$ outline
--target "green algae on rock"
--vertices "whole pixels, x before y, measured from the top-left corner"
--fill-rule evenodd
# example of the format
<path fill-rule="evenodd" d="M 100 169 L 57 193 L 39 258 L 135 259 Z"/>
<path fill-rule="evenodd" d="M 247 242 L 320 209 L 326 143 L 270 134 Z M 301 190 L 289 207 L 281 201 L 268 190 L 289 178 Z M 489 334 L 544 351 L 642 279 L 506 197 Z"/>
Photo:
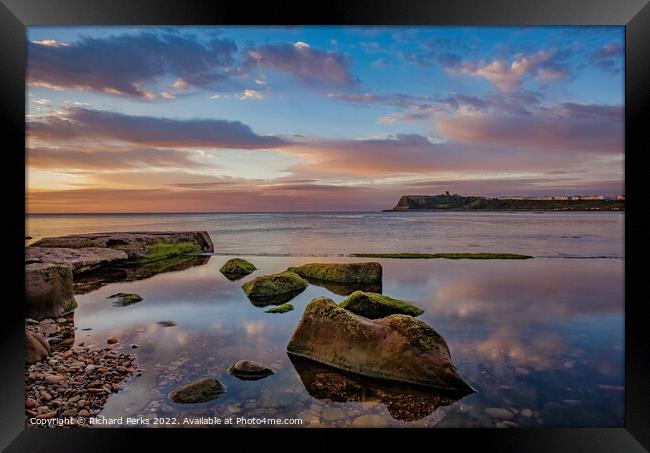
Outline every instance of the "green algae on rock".
<path fill-rule="evenodd" d="M 383 318 L 393 314 L 401 314 L 413 316 L 418 316 L 424 312 L 421 308 L 416 306 L 409 302 L 393 298 L 380 294 L 370 292 L 356 291 L 338 305 L 356 314 L 371 319 Z"/>
<path fill-rule="evenodd" d="M 308 282 L 303 279 L 298 275 L 292 272 L 285 271 L 280 273 L 265 275 L 257 277 L 241 286 L 248 298 L 256 305 L 278 305 L 288 301 L 307 288 Z"/>
<path fill-rule="evenodd" d="M 229 260 L 220 268 L 220 272 L 230 280 L 236 280 L 253 272 L 257 269 L 253 264 L 243 259 L 239 258 L 234 258 Z"/>
<path fill-rule="evenodd" d="M 266 310 L 265 312 L 268 313 L 280 314 L 288 312 L 293 310 L 294 309 L 293 305 L 286 303 L 279 305 Z"/>
<path fill-rule="evenodd" d="M 179 388 L 169 393 L 168 398 L 174 402 L 185 404 L 206 402 L 220 397 L 226 390 L 224 386 L 216 379 L 212 378 L 205 378 Z"/>
<path fill-rule="evenodd" d="M 152 262 L 165 260 L 193 253 L 201 253 L 201 248 L 196 242 L 186 241 L 173 243 L 163 242 L 157 242 L 150 245 L 148 251 L 147 255 L 137 260 L 137 264 L 144 264 Z"/>
<path fill-rule="evenodd" d="M 480 253 L 451 253 L 446 252 L 442 253 L 362 253 L 352 254 L 353 257 L 382 258 L 401 259 L 529 259 L 534 258 L 533 256 L 510 253 L 492 253 L 488 252 Z"/>
<path fill-rule="evenodd" d="M 286 270 L 294 272 L 304 278 L 319 280 L 325 282 L 350 283 L 381 283 L 382 279 L 382 268 L 380 264 L 375 262 L 365 262 L 361 263 L 311 263 L 296 267 L 291 267 Z"/>
<path fill-rule="evenodd" d="M 354 314 L 340 307 L 330 299 L 322 297 L 312 300 L 307 306 L 287 346 L 289 353 L 357 374 L 373 378 L 384 379 L 436 388 L 470 393 L 475 391 L 460 375 L 452 363 L 449 349 L 445 341 L 433 328 L 411 316 L 396 314 L 380 319 L 372 320 Z"/>
<path fill-rule="evenodd" d="M 126 306 L 142 301 L 144 299 L 140 295 L 136 294 L 128 293 L 117 293 L 108 297 L 108 299 L 115 299 L 114 302 L 115 305 Z"/>

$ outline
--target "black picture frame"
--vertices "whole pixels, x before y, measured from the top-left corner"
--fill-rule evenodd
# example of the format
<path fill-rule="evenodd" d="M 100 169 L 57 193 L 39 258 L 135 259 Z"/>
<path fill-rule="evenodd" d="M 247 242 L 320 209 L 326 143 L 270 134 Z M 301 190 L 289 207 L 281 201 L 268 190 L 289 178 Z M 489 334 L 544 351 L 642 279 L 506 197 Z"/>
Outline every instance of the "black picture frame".
<path fill-rule="evenodd" d="M 524 3 L 516 0 L 466 0 L 451 2 L 352 0 L 330 0 L 316 4 L 289 2 L 176 1 L 168 0 L 0 0 L 0 118 L 4 127 L 2 192 L 6 212 L 0 226 L 5 237 L 4 304 L 19 307 L 0 328 L 3 369 L 0 390 L 0 446 L 10 452 L 101 451 L 118 451 L 132 444 L 134 436 L 165 442 L 186 438 L 191 430 L 175 431 L 171 437 L 169 430 L 82 429 L 68 430 L 24 429 L 24 314 L 19 303 L 24 294 L 24 274 L 21 264 L 24 258 L 25 208 L 25 176 L 21 168 L 25 163 L 25 69 L 26 27 L 33 25 L 69 26 L 90 25 L 269 25 L 273 24 L 428 25 L 625 25 L 626 35 L 625 110 L 625 187 L 626 197 L 625 260 L 625 428 L 566 428 L 441 430 L 401 430 L 397 432 L 366 430 L 362 432 L 347 429 L 345 434 L 383 441 L 396 435 L 416 445 L 426 440 L 440 449 L 441 441 L 453 443 L 453 449 L 475 446 L 483 451 L 641 452 L 650 450 L 650 339 L 645 308 L 647 298 L 642 291 L 644 268 L 640 264 L 648 248 L 646 237 L 650 224 L 643 210 L 645 195 L 643 177 L 647 171 L 648 136 L 643 114 L 649 106 L 650 90 L 650 4 L 644 0 L 593 0 L 550 0 Z M 263 438 L 269 436 L 282 443 L 287 442 L 286 432 L 277 430 L 256 430 L 262 437 L 234 430 L 227 437 Z M 335 449 L 331 430 L 293 430 L 291 436 L 319 438 Z M 213 430 L 201 430 L 209 436 L 215 437 Z M 226 448 L 223 438 L 219 432 L 219 444 Z"/>

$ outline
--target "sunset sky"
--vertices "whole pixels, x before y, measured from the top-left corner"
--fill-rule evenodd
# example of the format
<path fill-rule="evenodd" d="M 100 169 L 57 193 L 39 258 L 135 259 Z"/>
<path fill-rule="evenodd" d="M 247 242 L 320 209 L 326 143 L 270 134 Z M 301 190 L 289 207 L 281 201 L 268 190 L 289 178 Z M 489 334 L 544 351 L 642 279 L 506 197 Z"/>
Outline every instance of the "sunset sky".
<path fill-rule="evenodd" d="M 622 27 L 236 27 L 51 28 L 31 27 L 28 32 L 27 103 L 27 210 L 32 213 L 91 212 L 291 211 L 372 210 L 391 208 L 403 194 L 435 195 L 447 190 L 467 195 L 623 194 L 624 31 Z"/>

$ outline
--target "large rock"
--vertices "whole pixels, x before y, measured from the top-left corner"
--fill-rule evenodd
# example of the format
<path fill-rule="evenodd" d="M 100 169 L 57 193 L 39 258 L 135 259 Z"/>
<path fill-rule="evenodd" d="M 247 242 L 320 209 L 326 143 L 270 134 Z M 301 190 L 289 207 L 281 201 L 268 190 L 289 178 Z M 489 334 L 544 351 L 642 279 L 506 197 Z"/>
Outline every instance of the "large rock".
<path fill-rule="evenodd" d="M 204 231 L 190 231 L 188 232 L 126 232 L 85 234 L 45 238 L 36 242 L 26 249 L 26 265 L 41 264 L 53 264 L 69 268 L 74 273 L 74 289 L 76 293 L 84 293 L 98 288 L 104 284 L 117 281 L 126 281 L 142 279 L 159 273 L 182 269 L 206 263 L 210 257 L 195 254 L 201 252 L 211 252 L 215 249 L 208 233 Z"/>
<path fill-rule="evenodd" d="M 409 302 L 396 299 L 380 294 L 370 292 L 356 291 L 338 305 L 356 314 L 371 319 L 382 318 L 394 314 L 402 314 L 412 316 L 418 316 L 424 312 L 421 308 L 416 306 Z"/>
<path fill-rule="evenodd" d="M 309 283 L 295 273 L 286 271 L 281 273 L 261 276 L 243 284 L 242 288 L 247 296 L 253 304 L 258 306 L 277 305 L 287 302 L 306 289 Z"/>
<path fill-rule="evenodd" d="M 381 283 L 382 279 L 382 269 L 381 264 L 374 262 L 366 262 L 362 263 L 311 263 L 296 267 L 291 267 L 287 270 L 295 273 L 304 278 L 325 282 L 346 283 Z"/>
<path fill-rule="evenodd" d="M 50 347 L 48 342 L 37 333 L 25 330 L 25 362 L 28 364 L 32 364 L 41 361 L 49 356 L 50 352 Z"/>
<path fill-rule="evenodd" d="M 75 309 L 77 304 L 73 294 L 73 280 L 71 268 L 62 265 L 45 263 L 33 263 L 25 265 L 25 279 L 26 317 L 41 320 L 47 318 L 56 318 Z"/>
<path fill-rule="evenodd" d="M 289 342 L 287 349 L 289 353 L 344 370 L 374 378 L 392 380 L 436 388 L 469 392 L 473 391 L 472 387 L 460 376 L 451 361 L 449 348 L 443 338 L 430 326 L 412 317 L 404 315 L 393 315 L 377 320 L 371 320 L 354 314 L 340 307 L 330 299 L 323 297 L 312 300 L 307 306 L 300 321 Z"/>
<path fill-rule="evenodd" d="M 75 273 L 80 273 L 90 271 L 109 264 L 127 260 L 128 257 L 125 251 L 108 248 L 91 247 L 79 248 L 55 248 L 34 246 L 26 248 L 25 258 L 26 264 L 33 263 L 48 263 L 57 264 L 68 267 Z"/>
<path fill-rule="evenodd" d="M 169 393 L 169 399 L 177 403 L 189 404 L 190 403 L 197 403 L 209 401 L 218 398 L 225 392 L 225 388 L 217 379 L 211 378 L 205 378 L 179 388 Z"/>
<path fill-rule="evenodd" d="M 129 259 L 145 258 L 148 254 L 152 245 L 158 243 L 166 243 L 171 244 L 187 242 L 193 242 L 204 252 L 214 252 L 214 247 L 208 233 L 204 231 L 189 231 L 185 232 L 113 232 L 84 234 L 44 238 L 34 243 L 31 247 L 64 248 L 78 249 L 91 247 L 96 248 L 106 248 L 124 251 Z"/>

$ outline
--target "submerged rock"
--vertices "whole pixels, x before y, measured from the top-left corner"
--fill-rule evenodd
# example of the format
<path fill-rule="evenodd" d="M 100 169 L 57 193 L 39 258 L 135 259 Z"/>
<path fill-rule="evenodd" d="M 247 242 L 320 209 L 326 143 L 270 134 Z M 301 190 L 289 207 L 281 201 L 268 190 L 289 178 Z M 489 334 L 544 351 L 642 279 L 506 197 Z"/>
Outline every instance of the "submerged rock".
<path fill-rule="evenodd" d="M 301 319 L 290 340 L 287 349 L 289 353 L 314 360 L 324 364 L 369 377 L 403 382 L 436 388 L 462 391 L 469 393 L 475 391 L 458 373 L 451 361 L 449 348 L 443 338 L 432 328 L 423 322 L 406 315 L 391 315 L 383 319 L 372 320 L 356 315 L 340 307 L 330 299 L 323 297 L 312 300 L 306 307 Z"/>
<path fill-rule="evenodd" d="M 257 269 L 253 264 L 243 259 L 239 258 L 234 258 L 229 260 L 220 268 L 220 272 L 230 280 L 236 280 L 253 272 Z"/>
<path fill-rule="evenodd" d="M 169 320 L 164 320 L 162 321 L 158 321 L 157 324 L 162 326 L 165 327 L 172 327 L 178 325 L 174 322 Z"/>
<path fill-rule="evenodd" d="M 275 373 L 273 370 L 266 366 L 257 362 L 248 360 L 240 360 L 233 364 L 228 370 L 229 374 L 243 380 L 259 380 Z"/>
<path fill-rule="evenodd" d="M 189 404 L 190 403 L 197 403 L 209 401 L 218 398 L 225 392 L 225 388 L 217 379 L 211 378 L 205 378 L 179 388 L 169 393 L 168 398 L 177 403 Z"/>
<path fill-rule="evenodd" d="M 284 271 L 286 272 L 261 276 L 243 284 L 242 288 L 244 292 L 254 305 L 262 306 L 269 305 L 279 305 L 292 299 L 307 288 L 309 283 L 293 272 Z"/>
<path fill-rule="evenodd" d="M 307 264 L 297 267 L 291 267 L 286 270 L 293 272 L 303 277 L 318 280 L 325 282 L 348 283 L 381 283 L 382 279 L 382 268 L 380 264 L 375 262 L 366 262 L 362 263 L 313 263 Z"/>
<path fill-rule="evenodd" d="M 438 407 L 452 404 L 467 394 L 467 392 L 455 392 L 435 390 L 415 385 L 370 378 L 338 369 L 304 358 L 289 354 L 290 359 L 308 393 L 313 397 L 321 401 L 346 402 L 355 402 L 385 405 L 392 417 L 398 420 L 413 421 L 426 417 L 435 411 Z M 379 417 L 383 420 L 371 419 L 362 419 L 352 425 L 357 426 L 382 425 L 386 423 L 381 416 L 365 416 L 369 417 Z"/>
<path fill-rule="evenodd" d="M 131 293 L 117 293 L 108 297 L 108 299 L 114 299 L 114 305 L 125 306 L 131 305 L 138 302 L 142 301 L 144 299 L 140 295 Z"/>
<path fill-rule="evenodd" d="M 32 364 L 40 361 L 48 357 L 50 353 L 50 347 L 47 341 L 37 333 L 26 330 L 25 333 L 25 362 L 28 364 Z"/>
<path fill-rule="evenodd" d="M 356 314 L 371 319 L 383 318 L 393 314 L 401 314 L 413 316 L 418 316 L 424 312 L 422 309 L 414 305 L 409 302 L 396 299 L 380 294 L 369 292 L 356 291 L 338 305 Z"/>
<path fill-rule="evenodd" d="M 56 318 L 75 309 L 77 304 L 73 294 L 73 282 L 72 271 L 67 266 L 49 263 L 32 263 L 25 266 L 25 281 L 26 317 L 38 320 L 49 318 Z"/>
<path fill-rule="evenodd" d="M 267 313 L 280 314 L 288 312 L 293 310 L 294 309 L 293 305 L 286 303 L 285 303 L 269 309 L 265 311 Z"/>

